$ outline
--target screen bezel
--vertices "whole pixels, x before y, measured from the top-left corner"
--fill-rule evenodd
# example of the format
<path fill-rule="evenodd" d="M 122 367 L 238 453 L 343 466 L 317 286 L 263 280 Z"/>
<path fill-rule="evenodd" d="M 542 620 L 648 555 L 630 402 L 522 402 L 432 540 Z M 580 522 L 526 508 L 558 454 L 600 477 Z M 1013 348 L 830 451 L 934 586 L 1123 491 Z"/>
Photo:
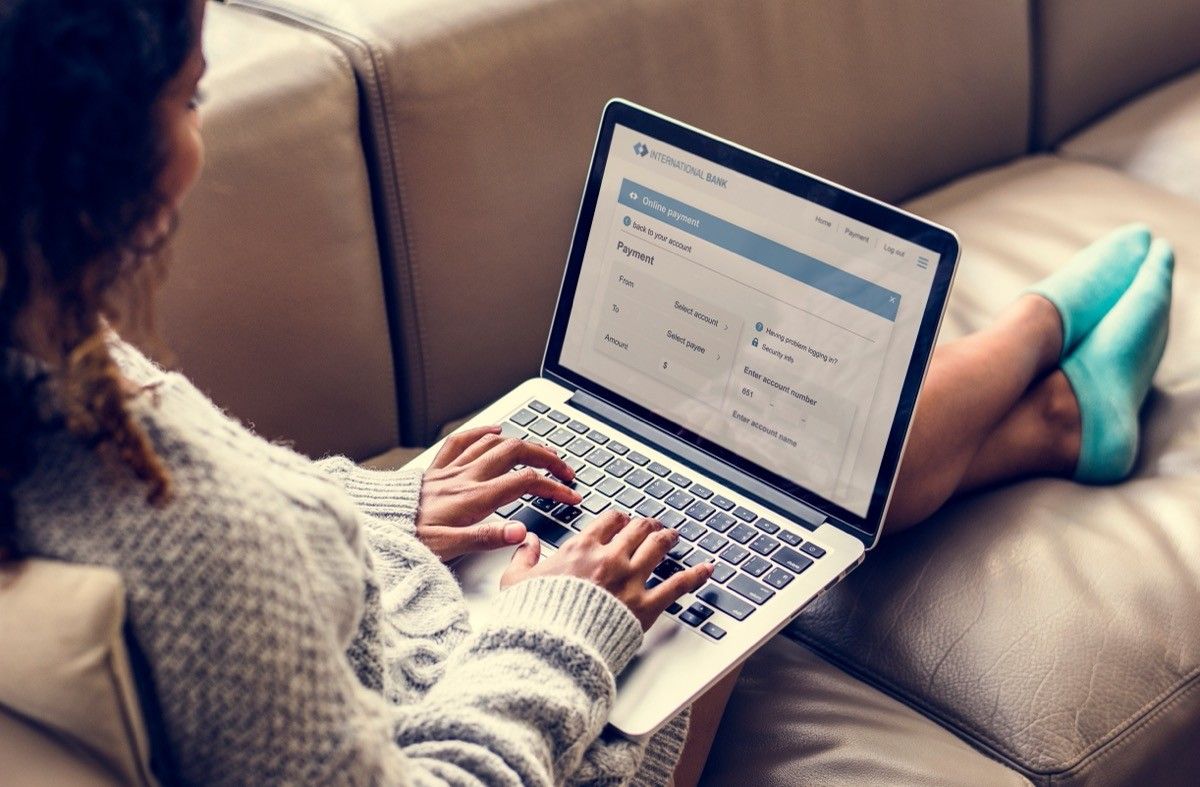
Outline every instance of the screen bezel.
<path fill-rule="evenodd" d="M 572 389 L 584 391 L 740 471 L 849 528 L 870 547 L 877 540 L 915 408 L 916 401 L 934 345 L 959 254 L 958 239 L 949 230 L 885 204 L 623 100 L 613 98 L 604 109 L 542 366 L 542 375 Z M 680 425 L 562 365 L 561 355 L 569 318 L 574 305 L 583 258 L 591 231 L 614 130 L 618 124 L 764 183 L 931 250 L 938 256 L 931 288 L 866 515 L 860 515 Z"/>

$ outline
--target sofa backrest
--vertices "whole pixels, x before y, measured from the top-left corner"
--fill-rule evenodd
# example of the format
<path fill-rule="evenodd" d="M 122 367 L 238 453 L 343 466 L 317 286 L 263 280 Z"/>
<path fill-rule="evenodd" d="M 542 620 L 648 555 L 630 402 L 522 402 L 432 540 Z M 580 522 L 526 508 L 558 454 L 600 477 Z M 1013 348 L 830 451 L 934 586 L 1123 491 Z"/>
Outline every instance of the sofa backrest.
<path fill-rule="evenodd" d="M 201 109 L 208 152 L 208 164 L 195 193 L 184 206 L 169 277 L 159 306 L 163 332 L 183 371 L 220 404 L 270 438 L 290 440 L 310 455 L 338 452 L 361 458 L 386 450 L 399 441 L 393 364 L 371 192 L 361 140 L 358 95 L 354 76 L 344 55 L 321 36 L 210 2 L 205 39 L 210 68 L 204 87 L 207 97 Z"/>
<path fill-rule="evenodd" d="M 1200 2 L 1192 0 L 1034 0 L 1032 21 L 1035 46 L 1035 67 L 1033 143 L 1041 149 L 1054 147 L 1070 134 L 1138 94 L 1200 64 Z"/>
<path fill-rule="evenodd" d="M 609 97 L 624 96 L 881 198 L 897 200 L 970 170 L 1017 156 L 1027 148 L 1029 93 L 1028 6 L 1023 0 L 830 0 L 796 3 L 779 0 L 669 0 L 632 4 L 623 0 L 420 0 L 228 0 L 324 33 L 350 56 L 362 85 L 395 313 L 406 439 L 429 441 L 444 422 L 473 410 L 538 369 L 600 111 Z"/>
<path fill-rule="evenodd" d="M 76 565 L 40 559 L 29 559 L 0 565 L 0 737 L 0 782 L 9 785 L 140 785 L 147 787 L 156 784 L 150 765 L 151 747 L 124 638 L 125 588 L 117 571 L 103 567 Z"/>

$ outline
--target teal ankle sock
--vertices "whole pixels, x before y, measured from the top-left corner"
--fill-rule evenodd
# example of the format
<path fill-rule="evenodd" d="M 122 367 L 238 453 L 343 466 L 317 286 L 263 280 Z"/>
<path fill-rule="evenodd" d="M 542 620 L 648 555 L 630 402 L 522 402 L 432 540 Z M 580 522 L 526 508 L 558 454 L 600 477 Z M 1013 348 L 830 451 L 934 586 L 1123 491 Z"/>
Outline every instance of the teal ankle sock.
<path fill-rule="evenodd" d="M 1150 231 L 1145 225 L 1133 224 L 1115 230 L 1076 254 L 1067 265 L 1026 290 L 1044 297 L 1052 302 L 1059 312 L 1063 326 L 1063 344 L 1061 357 L 1066 357 L 1114 305 L 1133 280 L 1150 247 Z"/>
<path fill-rule="evenodd" d="M 1139 414 L 1165 347 L 1171 298 L 1174 259 L 1170 244 L 1160 239 L 1152 242 L 1145 260 L 1132 283 L 1113 307 L 1062 364 L 1062 369 L 1070 383 L 1079 404 L 1082 428 L 1080 454 L 1075 475 L 1076 480 L 1092 483 L 1111 483 L 1126 477 L 1132 469 L 1139 447 Z"/>

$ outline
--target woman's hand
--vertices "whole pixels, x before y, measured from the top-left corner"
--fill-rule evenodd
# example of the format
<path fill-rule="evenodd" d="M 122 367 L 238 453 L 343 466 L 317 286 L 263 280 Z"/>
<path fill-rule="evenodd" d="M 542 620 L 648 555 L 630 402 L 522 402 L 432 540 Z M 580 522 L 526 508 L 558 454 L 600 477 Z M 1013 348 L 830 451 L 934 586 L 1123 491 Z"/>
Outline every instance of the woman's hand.
<path fill-rule="evenodd" d="M 651 519 L 632 519 L 626 514 L 613 510 L 601 515 L 578 535 L 571 538 L 550 557 L 542 562 L 539 539 L 533 533 L 516 552 L 510 565 L 501 578 L 501 587 L 506 588 L 525 579 L 538 576 L 567 575 L 588 580 L 613 594 L 628 607 L 646 631 L 670 604 L 686 593 L 698 590 L 711 577 L 713 566 L 705 563 L 680 571 L 650 590 L 644 586 L 651 573 L 678 540 L 678 533 Z"/>
<path fill-rule="evenodd" d="M 522 543 L 526 534 L 525 526 L 518 522 L 480 522 L 498 508 L 528 493 L 570 504 L 580 503 L 581 496 L 565 485 L 538 472 L 538 468 L 547 470 L 558 478 L 568 482 L 574 479 L 574 472 L 552 449 L 513 438 L 501 438 L 499 426 L 468 430 L 449 437 L 424 475 L 416 527 L 416 536 L 444 561 L 469 552 L 484 551 Z M 526 465 L 522 470 L 510 472 L 518 465 Z"/>

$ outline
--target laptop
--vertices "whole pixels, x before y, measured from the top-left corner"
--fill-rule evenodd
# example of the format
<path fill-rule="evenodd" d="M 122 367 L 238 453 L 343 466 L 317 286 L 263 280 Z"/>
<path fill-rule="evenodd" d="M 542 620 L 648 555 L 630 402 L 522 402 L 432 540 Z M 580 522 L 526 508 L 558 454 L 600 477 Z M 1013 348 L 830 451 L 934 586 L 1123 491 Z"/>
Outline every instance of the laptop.
<path fill-rule="evenodd" d="M 604 108 L 540 374 L 491 404 L 463 427 L 501 423 L 505 434 L 554 446 L 576 472 L 574 485 L 584 498 L 577 507 L 529 496 L 505 506 L 495 515 L 523 522 L 552 551 L 612 507 L 659 520 L 682 536 L 649 580 L 652 584 L 702 560 L 715 563 L 714 576 L 703 588 L 673 604 L 647 632 L 643 646 L 620 677 L 610 723 L 635 739 L 653 733 L 795 618 L 805 606 L 845 577 L 877 542 L 957 263 L 960 245 L 952 231 L 627 101 L 614 99 Z M 475 618 L 486 615 L 511 549 L 463 558 L 453 566 Z M 428 466 L 440 446 L 436 444 L 414 462 Z"/>

